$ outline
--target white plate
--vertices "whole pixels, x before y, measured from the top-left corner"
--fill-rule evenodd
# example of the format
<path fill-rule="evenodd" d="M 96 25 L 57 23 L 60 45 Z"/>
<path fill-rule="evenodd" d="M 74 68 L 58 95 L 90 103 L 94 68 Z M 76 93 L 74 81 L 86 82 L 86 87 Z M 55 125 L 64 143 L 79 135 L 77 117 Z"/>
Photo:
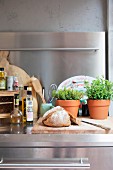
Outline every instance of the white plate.
<path fill-rule="evenodd" d="M 86 80 L 91 84 L 94 79 L 95 81 L 95 78 L 89 76 L 79 75 L 81 76 L 76 76 L 69 78 L 64 81 L 58 86 L 58 91 L 60 89 L 64 89 L 64 87 L 68 89 L 74 89 L 80 91 L 84 91 L 85 93 L 86 90 L 84 86 L 84 81 Z"/>

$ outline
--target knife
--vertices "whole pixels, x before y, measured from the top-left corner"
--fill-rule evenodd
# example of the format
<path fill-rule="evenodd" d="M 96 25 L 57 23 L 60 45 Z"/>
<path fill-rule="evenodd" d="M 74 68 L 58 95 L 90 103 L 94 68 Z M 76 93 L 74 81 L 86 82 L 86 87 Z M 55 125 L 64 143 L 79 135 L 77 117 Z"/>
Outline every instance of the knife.
<path fill-rule="evenodd" d="M 83 120 L 80 121 L 94 126 L 99 127 L 108 131 L 112 129 L 111 128 L 106 126 L 94 123 Z"/>

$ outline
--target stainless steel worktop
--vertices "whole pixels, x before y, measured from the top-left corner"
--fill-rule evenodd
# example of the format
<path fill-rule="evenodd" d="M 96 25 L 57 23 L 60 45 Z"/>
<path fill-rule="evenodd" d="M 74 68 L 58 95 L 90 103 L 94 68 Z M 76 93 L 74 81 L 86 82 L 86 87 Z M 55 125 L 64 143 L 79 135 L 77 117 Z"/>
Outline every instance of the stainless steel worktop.
<path fill-rule="evenodd" d="M 76 170 L 80 169 L 85 169 L 89 168 L 92 170 L 101 170 L 99 169 L 108 170 L 112 170 L 113 168 L 112 162 L 113 156 L 113 134 L 32 134 L 31 132 L 33 124 L 28 124 L 14 125 L 10 124 L 8 125 L 0 126 L 0 163 L 0 169 L 11 169 L 18 170 L 21 168 L 27 170 L 33 169 L 37 169 L 44 170 L 45 168 L 48 170 L 55 170 L 76 169 Z"/>
<path fill-rule="evenodd" d="M 0 135 L 0 147 L 37 147 L 82 147 L 101 147 L 99 146 L 106 147 L 113 147 L 113 135 L 109 135 L 105 134 L 106 135 L 100 134 L 90 134 L 90 135 L 85 134 L 81 135 L 71 134 L 65 135 L 67 134 L 61 135 L 63 134 L 22 134 L 18 135 L 14 134 L 3 134 L 5 135 Z"/>
<path fill-rule="evenodd" d="M 0 147 L 79 147 L 83 146 L 87 147 L 92 146 L 108 146 L 113 147 L 113 134 L 32 134 L 32 129 L 33 125 L 36 121 L 36 119 L 33 124 L 25 124 L 16 125 L 12 124 L 1 126 L 0 127 Z"/>

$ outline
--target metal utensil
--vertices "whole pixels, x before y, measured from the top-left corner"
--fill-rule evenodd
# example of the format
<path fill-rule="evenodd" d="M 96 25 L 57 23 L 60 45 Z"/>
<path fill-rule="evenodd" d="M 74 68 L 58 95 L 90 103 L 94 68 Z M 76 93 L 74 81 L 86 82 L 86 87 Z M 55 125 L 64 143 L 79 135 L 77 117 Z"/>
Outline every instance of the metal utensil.
<path fill-rule="evenodd" d="M 94 123 L 82 120 L 81 121 L 83 122 L 94 126 L 99 127 L 108 131 L 112 129 L 111 128 L 106 126 Z"/>
<path fill-rule="evenodd" d="M 57 90 L 57 85 L 55 84 L 51 84 L 48 91 L 49 100 L 48 101 L 50 104 L 53 100 L 52 93 L 53 90 Z"/>

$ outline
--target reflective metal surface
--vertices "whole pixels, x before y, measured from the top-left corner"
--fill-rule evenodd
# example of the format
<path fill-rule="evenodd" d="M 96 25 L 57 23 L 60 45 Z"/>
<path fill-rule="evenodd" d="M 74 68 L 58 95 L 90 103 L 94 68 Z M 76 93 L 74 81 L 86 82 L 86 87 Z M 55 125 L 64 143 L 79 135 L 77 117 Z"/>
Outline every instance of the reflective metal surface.
<path fill-rule="evenodd" d="M 7 124 L 1 123 L 0 126 L 0 148 L 5 147 L 28 147 L 70 147 L 80 147 L 99 146 L 103 146 L 101 147 L 108 146 L 113 146 L 113 134 L 32 134 L 32 128 L 35 123 L 36 123 L 37 119 L 34 119 L 33 124 Z"/>
<path fill-rule="evenodd" d="M 31 131 L 34 124 L 36 123 L 37 119 L 36 120 L 35 118 L 33 123 L 19 123 L 21 124 L 17 123 L 17 124 L 10 123 L 10 120 L 9 122 L 6 120 L 2 121 L 2 119 L 0 119 L 1 123 L 0 121 L 0 134 L 31 134 L 32 132 Z"/>
<path fill-rule="evenodd" d="M 10 159 L 5 159 L 5 161 L 2 157 L 2 162 L 0 164 L 0 168 L 17 168 L 15 167 L 20 168 L 38 168 L 36 169 L 43 168 L 70 168 L 70 169 L 73 168 L 77 169 L 78 168 L 90 168 L 90 164 L 88 162 L 88 158 L 62 158 L 64 159 L 60 158 L 46 159 L 30 159 L 32 160 L 28 159 L 20 159 L 22 160 L 16 159 L 18 160 L 12 159 L 14 160 Z"/>
<path fill-rule="evenodd" d="M 82 169 L 84 170 L 88 168 L 92 170 L 112 170 L 113 168 L 112 162 L 113 156 L 113 134 L 57 134 L 31 134 L 32 125 L 29 127 L 20 125 L 16 127 L 13 125 L 15 127 L 9 126 L 9 130 L 10 134 L 8 134 L 5 131 L 4 134 L 0 134 L 0 169 L 10 169 L 19 170 L 20 168 L 26 170 L 38 169 L 42 170 L 47 169 L 57 170 L 64 169 L 62 170 L 68 169 L 66 170 L 73 169 Z M 87 161 L 82 161 L 83 157 Z M 20 131 L 22 133 L 17 133 Z M 23 128 L 23 133 L 22 131 Z"/>
<path fill-rule="evenodd" d="M 83 169 L 87 168 L 91 168 L 91 170 L 101 170 L 99 169 L 106 170 L 112 170 L 113 168 L 112 160 L 113 158 L 113 147 L 88 147 L 82 147 L 78 148 L 53 148 L 45 148 L 47 147 L 39 148 L 35 147 L 35 148 L 10 148 L 0 148 L 1 160 L 3 157 L 3 160 L 0 165 L 0 168 L 16 168 L 14 169 L 21 168 L 27 168 L 27 169 L 31 168 L 31 169 L 35 168 L 44 169 L 44 168 L 49 169 L 65 169 L 69 169 L 73 168 L 76 169 L 83 168 Z"/>
<path fill-rule="evenodd" d="M 69 135 L 64 134 L 60 135 L 61 134 L 18 134 L 20 135 L 12 134 L 3 134 L 5 135 L 0 135 L 0 147 L 81 147 L 98 146 L 113 146 L 113 135 L 93 134 L 88 135 L 86 134 L 77 135 L 75 134 L 67 134 Z"/>
<path fill-rule="evenodd" d="M 60 50 L 101 50 L 100 47 L 100 42 L 97 41 L 101 41 L 102 38 L 104 41 L 104 32 L 1 32 L 0 35 L 0 49 L 3 50 L 36 50 Z M 105 43 L 105 42 L 106 41 L 102 42 Z M 77 40 L 79 41 L 76 41 Z"/>
<path fill-rule="evenodd" d="M 105 32 L 0 32 L 0 50 L 10 50 L 10 63 L 18 66 L 22 68 L 30 75 L 36 75 L 41 81 L 42 85 L 45 89 L 45 97 L 48 101 L 48 91 L 50 84 L 54 83 L 58 86 L 61 82 L 70 77 L 80 75 L 84 75 L 94 77 L 101 75 L 106 75 L 106 69 L 105 48 Z"/>
<path fill-rule="evenodd" d="M 86 75 L 90 76 L 95 77 L 99 75 L 106 75 L 105 56 L 105 32 L 85 33 L 37 33 L 31 33 L 33 32 L 25 33 L 14 32 L 10 33 L 0 33 L 0 50 L 10 50 L 11 54 L 14 58 L 10 56 L 11 61 L 14 62 L 15 60 L 15 56 L 18 56 L 17 64 L 26 70 L 28 66 L 36 74 L 40 73 L 42 83 L 46 90 L 46 94 L 48 95 L 48 91 L 50 84 L 54 83 L 58 85 L 61 82 L 67 78 L 78 75 Z M 82 164 L 82 169 L 90 168 L 92 170 L 112 170 L 113 168 L 112 162 L 113 158 L 113 135 L 111 134 L 45 134 L 31 134 L 32 126 L 21 125 L 17 126 L 12 125 L 8 125 L 4 126 L 0 129 L 0 156 L 1 164 L 0 162 L 1 169 L 10 169 L 14 168 L 16 170 L 20 168 L 25 169 L 31 169 L 35 168 L 44 169 L 52 169 L 56 170 L 63 169 L 79 169 Z M 72 165 L 68 160 L 66 165 L 64 161 L 55 163 L 55 159 L 64 160 L 66 159 L 71 160 L 75 159 L 79 160 L 79 164 L 75 161 Z M 89 161 L 85 163 L 89 166 L 84 167 L 84 163 L 80 158 L 87 158 Z M 45 162 L 45 167 L 40 165 L 40 159 Z M 37 160 L 39 160 L 39 164 L 36 164 Z M 47 163 L 47 159 L 51 162 Z M 25 69 L 25 64 L 26 63 L 27 67 Z M 36 55 L 36 57 L 33 61 L 33 59 Z M 30 161 L 28 165 L 28 161 Z M 25 56 L 25 62 L 24 61 Z"/>

